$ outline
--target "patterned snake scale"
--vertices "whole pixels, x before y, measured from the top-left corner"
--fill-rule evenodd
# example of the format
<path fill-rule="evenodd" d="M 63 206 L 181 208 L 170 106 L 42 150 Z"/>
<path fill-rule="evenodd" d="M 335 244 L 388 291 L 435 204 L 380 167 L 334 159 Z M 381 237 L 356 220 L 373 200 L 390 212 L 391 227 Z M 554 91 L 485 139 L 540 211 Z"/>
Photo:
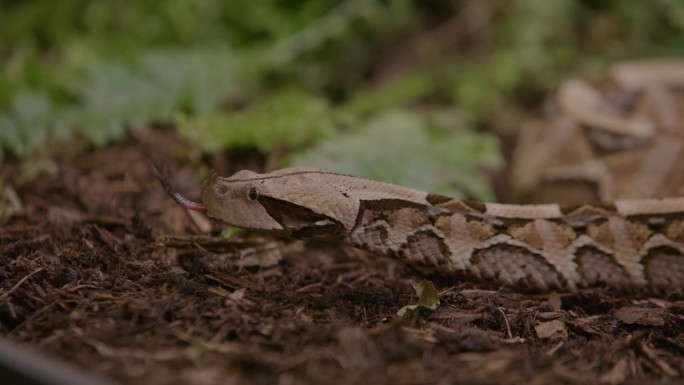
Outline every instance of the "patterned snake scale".
<path fill-rule="evenodd" d="M 164 181 L 167 190 L 185 207 L 203 212 L 230 225 L 293 238 L 340 241 L 377 254 L 394 257 L 426 270 L 467 279 L 486 280 L 529 291 L 569 291 L 591 287 L 605 287 L 624 291 L 669 294 L 684 290 L 684 60 L 646 60 L 617 63 L 598 87 L 579 79 L 570 79 L 559 89 L 553 114 L 526 126 L 519 142 L 513 180 L 521 182 L 523 191 L 536 184 L 546 189 L 531 199 L 537 202 L 567 202 L 568 206 L 556 204 L 520 205 L 472 202 L 449 198 L 406 187 L 321 170 L 294 168 L 263 174 L 243 170 L 226 179 L 213 175 L 202 185 L 202 204 L 185 200 Z M 613 201 L 610 205 L 583 204 L 592 201 Z M 587 194 L 585 186 L 594 186 L 597 194 Z"/>
<path fill-rule="evenodd" d="M 291 168 L 260 174 L 245 170 L 225 179 L 214 174 L 202 186 L 202 201 L 208 215 L 230 225 L 292 238 L 340 241 L 377 254 L 390 256 L 432 271 L 472 279 L 491 280 L 500 284 L 533 291 L 572 291 L 581 288 L 601 286 L 627 291 L 666 293 L 684 289 L 684 197 L 616 200 L 612 205 L 587 205 L 564 207 L 556 204 L 522 205 L 472 202 L 449 198 L 402 186 L 314 169 Z"/>

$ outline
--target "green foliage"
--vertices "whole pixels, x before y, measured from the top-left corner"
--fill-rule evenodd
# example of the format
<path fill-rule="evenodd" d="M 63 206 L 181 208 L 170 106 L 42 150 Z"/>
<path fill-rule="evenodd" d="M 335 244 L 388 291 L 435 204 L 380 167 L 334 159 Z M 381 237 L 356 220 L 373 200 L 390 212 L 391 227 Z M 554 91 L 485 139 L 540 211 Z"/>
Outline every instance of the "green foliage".
<path fill-rule="evenodd" d="M 341 114 L 348 117 L 363 116 L 385 110 L 407 105 L 413 102 L 421 100 L 427 97 L 435 92 L 437 80 L 431 73 L 424 71 L 405 73 L 381 87 L 361 89 L 354 94 L 347 103 L 340 108 Z"/>
<path fill-rule="evenodd" d="M 316 140 L 331 133 L 334 128 L 330 106 L 325 99 L 319 98 L 294 90 L 284 91 L 273 93 L 254 103 L 244 110 L 231 112 L 218 112 L 191 116 L 179 114 L 175 119 L 179 132 L 189 138 L 205 152 L 217 152 L 227 148 L 246 147 L 255 147 L 265 153 L 278 147 L 295 148 Z"/>
<path fill-rule="evenodd" d="M 25 0 L 0 2 L 0 162 L 5 152 L 19 157 L 84 145 L 104 145 L 121 138 L 130 130 L 156 122 L 175 123 L 181 133 L 205 152 L 219 152 L 235 147 L 251 147 L 266 152 L 280 146 L 294 152 L 293 161 L 338 169 L 430 189 L 487 198 L 491 196 L 479 171 L 501 165 L 493 139 L 474 130 L 483 128 L 496 133 L 514 133 L 530 108 L 568 76 L 595 74 L 616 59 L 680 54 L 684 49 L 684 3 L 676 0 L 656 0 L 649 2 L 596 2 L 516 0 L 503 2 L 459 1 L 455 2 L 373 1 L 364 0 L 254 1 L 186 0 L 120 2 L 73 0 Z"/>
<path fill-rule="evenodd" d="M 418 297 L 418 303 L 413 305 L 408 305 L 401 308 L 396 314 L 401 317 L 418 313 L 422 310 L 435 310 L 440 305 L 439 294 L 431 281 L 423 280 L 419 283 L 414 285 L 413 287 L 416 292 L 416 296 Z"/>
<path fill-rule="evenodd" d="M 286 2 L 275 0 L 263 0 L 257 5 L 247 0 L 233 0 L 229 2 L 218 0 L 168 0 L 161 3 L 155 0 L 140 0 L 133 2 L 66 0 L 58 2 L 47 0 L 4 1 L 0 6 L 0 15 L 5 14 L 0 32 L 9 41 L 20 41 L 34 46 L 52 48 L 74 40 L 86 41 L 90 45 L 103 45 L 103 51 L 115 52 L 158 45 L 178 44 L 187 45 L 224 42 L 239 44 L 259 40 L 267 42 L 287 36 L 303 27 L 335 4 L 334 0 L 309 1 L 300 6 L 295 2 Z"/>
<path fill-rule="evenodd" d="M 348 174 L 383 180 L 447 195 L 489 200 L 493 198 L 493 194 L 481 172 L 485 169 L 498 169 L 502 164 L 496 137 L 458 128 L 458 117 L 452 112 L 439 110 L 426 113 L 389 111 L 368 121 L 350 133 L 341 133 L 334 137 L 323 140 L 319 144 L 288 159 L 288 165 L 313 166 Z"/>
<path fill-rule="evenodd" d="M 35 147 L 39 144 L 47 130 L 47 126 L 51 115 L 54 111 L 51 99 L 43 92 L 26 88 L 16 94 L 8 107 L 7 113 L 0 113 L 0 143 L 2 143 L 19 155 L 25 155 L 30 149 Z"/>
<path fill-rule="evenodd" d="M 117 61 L 88 68 L 83 80 L 64 85 L 78 102 L 65 110 L 67 120 L 74 122 L 85 137 L 94 143 L 100 145 L 121 137 L 127 127 L 141 127 L 152 122 L 169 122 L 176 111 L 187 110 L 199 113 L 216 111 L 224 101 L 229 98 L 231 92 L 239 88 L 241 82 L 235 78 L 234 61 L 230 52 L 219 50 L 211 51 L 174 50 L 170 51 L 154 51 L 141 56 L 129 66 Z"/>
<path fill-rule="evenodd" d="M 191 114 L 184 122 L 203 127 L 233 114 L 221 107 L 233 104 L 242 105 L 270 92 L 269 74 L 289 72 L 298 66 L 282 66 L 285 62 L 331 39 L 342 39 L 349 23 L 364 17 L 379 21 L 396 13 L 383 11 L 395 9 L 406 2 L 400 1 L 389 7 L 373 2 L 349 1 L 339 6 L 333 1 L 306 2 L 302 7 L 273 0 L 261 2 L 259 6 L 247 1 L 224 2 L 216 1 L 172 0 L 160 7 L 153 1 L 126 3 L 68 0 L 58 5 L 45 0 L 0 4 L 0 15 L 6 14 L 7 23 L 0 23 L 0 52 L 6 52 L 0 79 L 0 119 L 3 131 L 0 141 L 0 151 L 6 149 L 20 157 L 39 148 L 47 138 L 69 139 L 75 136 L 97 145 L 102 145 L 122 137 L 130 129 L 159 121 L 168 122 L 180 111 Z M 260 135 L 249 136 L 238 134 L 243 140 L 224 139 L 218 143 L 271 147 L 258 141 L 275 142 L 280 138 Z M 270 124 L 293 133 L 294 125 L 269 119 Z M 295 133 L 292 142 L 299 143 L 298 137 L 327 128 Z M 27 117 L 21 112 L 36 110 L 40 116 Z M 246 117 L 244 121 L 256 124 L 265 120 Z M 296 88 L 288 81 L 278 81 L 281 86 Z M 278 115 L 287 120 L 297 111 Z M 58 54 L 48 59 L 41 55 L 49 52 Z M 300 116 L 301 120 L 309 120 L 311 116 Z M 315 109 L 299 111 L 317 113 Z M 305 96 L 305 90 L 294 91 Z M 220 147 L 208 147 L 217 152 Z"/>
<path fill-rule="evenodd" d="M 18 156 L 23 156 L 43 143 L 45 138 L 67 141 L 76 135 L 96 145 L 103 145 L 122 137 L 129 128 L 143 127 L 153 122 L 169 122 L 177 111 L 186 110 L 201 114 L 217 111 L 220 106 L 241 90 L 246 80 L 236 79 L 234 54 L 226 49 L 200 50 L 158 50 L 143 54 L 128 62 L 92 60 L 93 54 L 87 47 L 73 46 L 67 50 L 67 64 L 73 62 L 69 70 L 56 71 L 51 83 L 60 87 L 60 95 L 52 96 L 49 89 L 38 89 L 25 85 L 17 89 L 5 111 L 0 113 L 0 143 Z"/>

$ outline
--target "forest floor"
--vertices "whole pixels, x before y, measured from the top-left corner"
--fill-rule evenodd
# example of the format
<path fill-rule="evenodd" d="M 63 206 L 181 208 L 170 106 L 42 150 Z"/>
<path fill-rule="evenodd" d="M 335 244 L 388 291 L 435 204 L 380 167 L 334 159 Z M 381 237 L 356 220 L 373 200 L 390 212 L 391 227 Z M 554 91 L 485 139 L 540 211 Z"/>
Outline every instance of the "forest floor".
<path fill-rule="evenodd" d="M 20 183 L 21 167 L 18 162 L 7 161 L 1 170 L 21 199 L 23 208 L 0 227 L 0 334 L 10 341 L 31 347 L 96 375 L 127 384 L 305 384 L 309 383 L 372 384 L 581 384 L 600 383 L 611 384 L 682 383 L 684 374 L 684 300 L 635 296 L 601 290 L 533 295 L 471 282 L 457 282 L 441 277 L 426 277 L 397 262 L 332 243 L 287 243 L 253 234 L 240 233 L 229 240 L 220 237 L 221 224 L 187 212 L 168 197 L 150 171 L 149 160 L 168 165 L 177 188 L 197 200 L 200 183 L 189 166 L 182 166 L 175 156 L 183 145 L 170 130 L 157 129 L 134 134 L 127 141 L 68 160 L 59 161 L 51 174 Z M 417 302 L 413 286 L 423 278 L 433 281 L 442 302 L 436 310 L 398 317 L 398 309 Z M 258 166 L 266 161 L 245 153 L 241 161 L 216 158 L 207 161 L 224 176 L 242 166 Z"/>

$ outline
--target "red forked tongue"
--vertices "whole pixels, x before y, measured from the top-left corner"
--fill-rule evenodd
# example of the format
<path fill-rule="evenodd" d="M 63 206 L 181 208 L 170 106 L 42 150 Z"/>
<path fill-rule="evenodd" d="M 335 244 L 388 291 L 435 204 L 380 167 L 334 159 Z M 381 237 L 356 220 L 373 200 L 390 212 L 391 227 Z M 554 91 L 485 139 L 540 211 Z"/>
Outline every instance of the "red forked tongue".
<path fill-rule="evenodd" d="M 166 169 L 165 167 L 163 174 L 158 171 L 154 164 L 150 161 L 151 169 L 153 173 L 159 180 L 162 186 L 171 197 L 178 203 L 187 209 L 195 211 L 203 212 L 207 212 L 207 207 L 201 203 L 196 202 L 189 200 L 181 195 L 179 192 L 177 192 L 168 179 Z"/>
<path fill-rule="evenodd" d="M 207 207 L 201 203 L 192 201 L 184 197 L 179 193 L 171 189 L 174 188 L 170 185 L 166 185 L 162 184 L 172 198 L 178 203 L 187 209 L 200 212 L 207 212 Z"/>

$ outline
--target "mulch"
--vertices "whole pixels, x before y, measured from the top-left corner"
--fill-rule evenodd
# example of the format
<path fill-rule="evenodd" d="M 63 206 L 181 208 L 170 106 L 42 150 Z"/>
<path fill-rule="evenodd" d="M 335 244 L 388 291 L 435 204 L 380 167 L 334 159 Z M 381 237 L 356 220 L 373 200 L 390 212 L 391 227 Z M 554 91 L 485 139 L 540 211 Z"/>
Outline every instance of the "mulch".
<path fill-rule="evenodd" d="M 187 158 L 198 158 L 171 130 L 157 129 L 136 133 L 124 142 L 74 158 L 56 161 L 56 168 L 26 182 L 20 182 L 25 171 L 17 161 L 7 161 L 0 172 L 21 200 L 22 208 L 0 225 L 0 334 L 9 341 L 35 349 L 87 372 L 126 384 L 313 384 L 318 383 L 363 384 L 603 384 L 681 383 L 684 372 L 684 302 L 680 299 L 637 296 L 597 289 L 575 293 L 526 294 L 473 282 L 458 282 L 442 277 L 427 277 L 395 261 L 335 244 L 290 242 L 242 232 L 228 239 L 221 224 L 183 210 L 168 197 L 150 172 L 149 161 L 170 166 L 176 187 L 197 200 L 200 182 Z M 399 317 L 396 311 L 417 301 L 412 285 L 424 278 L 432 280 L 440 293 L 439 308 Z M 248 152 L 197 160 L 226 174 L 242 167 L 261 167 L 270 161 Z"/>

